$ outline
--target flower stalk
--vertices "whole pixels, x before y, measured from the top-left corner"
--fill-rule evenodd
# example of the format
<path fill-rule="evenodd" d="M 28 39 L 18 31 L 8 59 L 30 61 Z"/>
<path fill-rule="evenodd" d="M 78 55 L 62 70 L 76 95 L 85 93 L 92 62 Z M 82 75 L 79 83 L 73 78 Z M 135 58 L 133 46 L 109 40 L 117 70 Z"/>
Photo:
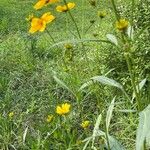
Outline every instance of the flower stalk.
<path fill-rule="evenodd" d="M 67 11 L 75 26 L 79 37 L 79 39 L 81 39 L 81 35 L 79 29 L 75 20 L 68 7 L 66 0 L 63 0 L 68 10 L 69 11 Z"/>

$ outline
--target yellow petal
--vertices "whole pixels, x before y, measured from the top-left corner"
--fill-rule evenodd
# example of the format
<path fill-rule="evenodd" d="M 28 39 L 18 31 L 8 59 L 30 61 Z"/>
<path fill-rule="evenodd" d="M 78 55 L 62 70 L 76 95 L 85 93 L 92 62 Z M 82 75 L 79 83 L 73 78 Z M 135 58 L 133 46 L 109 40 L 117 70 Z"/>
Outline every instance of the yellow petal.
<path fill-rule="evenodd" d="M 63 7 L 61 6 L 57 6 L 56 9 L 58 12 L 63 12 Z"/>
<path fill-rule="evenodd" d="M 42 32 L 46 29 L 46 22 L 44 21 L 43 20 L 40 28 L 39 31 Z"/>
<path fill-rule="evenodd" d="M 53 15 L 52 16 L 50 12 L 46 12 L 48 13 L 44 13 L 41 18 L 42 19 L 47 23 L 52 22 L 55 18 Z"/>
<path fill-rule="evenodd" d="M 41 9 L 46 3 L 46 0 L 40 0 L 34 5 L 34 9 L 39 10 L 37 9 Z"/>
<path fill-rule="evenodd" d="M 57 106 L 56 111 L 56 113 L 61 115 L 62 114 L 62 110 L 60 106 Z"/>
<path fill-rule="evenodd" d="M 69 9 L 71 9 L 75 7 L 75 3 L 68 3 L 67 5 Z"/>

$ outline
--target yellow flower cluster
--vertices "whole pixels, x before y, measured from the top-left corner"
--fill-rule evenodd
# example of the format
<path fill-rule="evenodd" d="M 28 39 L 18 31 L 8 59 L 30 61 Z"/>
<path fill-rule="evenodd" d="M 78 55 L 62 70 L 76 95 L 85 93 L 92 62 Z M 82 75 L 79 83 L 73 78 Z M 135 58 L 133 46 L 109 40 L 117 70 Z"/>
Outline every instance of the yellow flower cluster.
<path fill-rule="evenodd" d="M 39 17 L 34 17 L 33 14 L 31 16 L 30 14 L 28 18 L 26 18 L 27 21 L 31 21 L 31 26 L 29 30 L 29 33 L 33 34 L 34 33 L 38 31 L 42 32 L 46 29 L 46 25 L 51 22 L 55 19 L 55 16 L 54 16 L 49 12 L 45 13 L 41 16 L 43 17 L 37 18 Z M 49 4 L 56 3 L 60 1 L 58 0 L 40 0 L 34 5 L 34 9 L 38 10 L 45 6 L 47 6 Z M 56 11 L 61 12 L 66 12 L 71 9 L 75 7 L 75 3 L 72 3 L 70 2 L 64 5 L 60 5 L 56 7 Z"/>

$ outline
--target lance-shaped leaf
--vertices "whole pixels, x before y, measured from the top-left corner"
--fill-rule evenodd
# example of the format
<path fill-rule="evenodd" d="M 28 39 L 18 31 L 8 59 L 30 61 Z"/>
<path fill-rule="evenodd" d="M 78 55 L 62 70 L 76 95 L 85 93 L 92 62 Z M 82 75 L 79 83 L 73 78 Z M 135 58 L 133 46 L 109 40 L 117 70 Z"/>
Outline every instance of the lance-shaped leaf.
<path fill-rule="evenodd" d="M 142 112 L 141 111 L 139 115 L 140 115 L 139 123 L 137 131 L 136 144 L 136 150 L 142 150 L 144 149 L 144 145 L 146 142 L 146 146 L 150 148 L 150 103 Z"/>
<path fill-rule="evenodd" d="M 114 97 L 108 109 L 106 117 L 106 128 L 107 132 L 108 130 L 112 116 L 112 114 L 114 107 L 115 97 Z"/>
<path fill-rule="evenodd" d="M 109 41 L 117 46 L 118 44 L 118 42 L 116 36 L 115 36 L 112 34 L 107 34 L 106 36 Z"/>

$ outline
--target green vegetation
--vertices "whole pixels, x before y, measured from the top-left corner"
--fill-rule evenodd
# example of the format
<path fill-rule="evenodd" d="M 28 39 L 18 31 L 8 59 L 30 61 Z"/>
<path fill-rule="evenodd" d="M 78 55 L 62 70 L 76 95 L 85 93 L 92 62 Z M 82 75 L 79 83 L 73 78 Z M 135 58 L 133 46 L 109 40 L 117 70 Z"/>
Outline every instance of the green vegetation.
<path fill-rule="evenodd" d="M 149 0 L 143 0 L 139 1 L 135 0 L 111 0 L 106 2 L 101 0 L 82 0 L 70 1 L 60 0 L 61 4 L 57 3 L 51 4 L 39 10 L 32 9 L 37 1 L 25 0 L 4 0 L 0 2 L 0 14 L 1 18 L 0 31 L 1 37 L 0 44 L 0 149 L 3 150 L 97 150 L 134 150 L 148 150 L 150 147 L 150 116 L 149 118 L 150 110 L 150 46 L 149 42 L 150 32 L 150 4 Z M 49 11 L 57 18 L 46 26 L 46 30 L 43 32 L 29 33 L 31 23 L 25 19 L 32 13 L 37 17 L 41 17 L 44 13 Z M 61 13 L 56 11 L 56 6 L 65 4 L 67 2 L 75 2 L 75 7 L 66 12 Z"/>

